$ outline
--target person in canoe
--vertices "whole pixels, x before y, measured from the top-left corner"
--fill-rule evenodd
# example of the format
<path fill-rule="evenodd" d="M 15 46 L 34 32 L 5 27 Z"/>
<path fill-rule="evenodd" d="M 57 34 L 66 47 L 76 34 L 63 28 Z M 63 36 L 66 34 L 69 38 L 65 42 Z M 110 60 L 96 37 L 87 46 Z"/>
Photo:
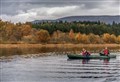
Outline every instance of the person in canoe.
<path fill-rule="evenodd" d="M 90 52 L 89 52 L 85 49 L 83 47 L 82 51 L 82 55 L 85 56 L 90 56 L 91 55 Z"/>
<path fill-rule="evenodd" d="M 104 50 L 102 50 L 102 53 L 101 51 L 100 56 L 108 56 L 110 54 L 108 48 L 106 46 Z"/>

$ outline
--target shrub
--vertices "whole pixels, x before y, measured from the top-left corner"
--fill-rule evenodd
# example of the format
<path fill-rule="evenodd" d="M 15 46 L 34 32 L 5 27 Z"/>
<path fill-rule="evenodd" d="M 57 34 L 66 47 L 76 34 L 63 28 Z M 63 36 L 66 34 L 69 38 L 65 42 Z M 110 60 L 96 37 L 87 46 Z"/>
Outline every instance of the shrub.
<path fill-rule="evenodd" d="M 50 36 L 47 30 L 44 30 L 42 29 L 36 33 L 36 38 L 38 42 L 46 43 L 47 42 L 50 40 Z"/>

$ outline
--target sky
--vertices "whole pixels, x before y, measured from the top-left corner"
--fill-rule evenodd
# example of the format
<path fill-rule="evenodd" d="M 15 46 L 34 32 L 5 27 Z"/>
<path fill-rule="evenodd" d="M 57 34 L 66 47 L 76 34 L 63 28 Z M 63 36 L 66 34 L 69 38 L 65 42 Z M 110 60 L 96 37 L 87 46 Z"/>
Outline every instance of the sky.
<path fill-rule="evenodd" d="M 68 16 L 75 16 L 92 15 L 120 15 L 120 0 L 0 0 L 0 19 L 1 19 L 5 21 L 10 21 L 15 23 L 20 22 L 32 21 L 37 20 L 54 19 L 55 19 Z"/>

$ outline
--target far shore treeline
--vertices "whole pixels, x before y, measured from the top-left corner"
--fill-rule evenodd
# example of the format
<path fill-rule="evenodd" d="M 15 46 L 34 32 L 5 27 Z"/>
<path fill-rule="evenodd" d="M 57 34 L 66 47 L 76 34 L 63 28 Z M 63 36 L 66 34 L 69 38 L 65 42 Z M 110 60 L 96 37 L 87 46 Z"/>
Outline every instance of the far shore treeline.
<path fill-rule="evenodd" d="M 54 43 L 52 44 L 61 43 L 80 43 L 87 44 L 94 43 L 92 44 L 110 43 L 115 43 L 120 44 L 120 23 L 116 23 L 114 22 L 111 24 L 107 24 L 99 21 L 97 22 L 84 21 L 82 22 L 75 22 L 77 21 L 71 22 L 62 21 L 56 22 L 50 22 L 34 23 L 34 24 L 30 22 L 22 23 L 16 23 L 16 24 L 6 21 L 4 21 L 0 20 L 0 42 L 1 44 L 8 43 Z"/>

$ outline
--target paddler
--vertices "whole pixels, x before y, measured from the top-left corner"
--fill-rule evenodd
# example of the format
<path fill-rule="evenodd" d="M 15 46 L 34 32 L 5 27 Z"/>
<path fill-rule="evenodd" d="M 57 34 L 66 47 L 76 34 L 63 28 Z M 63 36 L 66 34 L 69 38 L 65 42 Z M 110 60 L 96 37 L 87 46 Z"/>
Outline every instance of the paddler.
<path fill-rule="evenodd" d="M 102 56 L 108 56 L 110 54 L 108 48 L 106 46 L 105 48 L 102 52 L 102 53 L 99 54 Z"/>
<path fill-rule="evenodd" d="M 82 51 L 82 55 L 85 56 L 90 56 L 91 55 L 87 50 L 83 48 Z"/>

